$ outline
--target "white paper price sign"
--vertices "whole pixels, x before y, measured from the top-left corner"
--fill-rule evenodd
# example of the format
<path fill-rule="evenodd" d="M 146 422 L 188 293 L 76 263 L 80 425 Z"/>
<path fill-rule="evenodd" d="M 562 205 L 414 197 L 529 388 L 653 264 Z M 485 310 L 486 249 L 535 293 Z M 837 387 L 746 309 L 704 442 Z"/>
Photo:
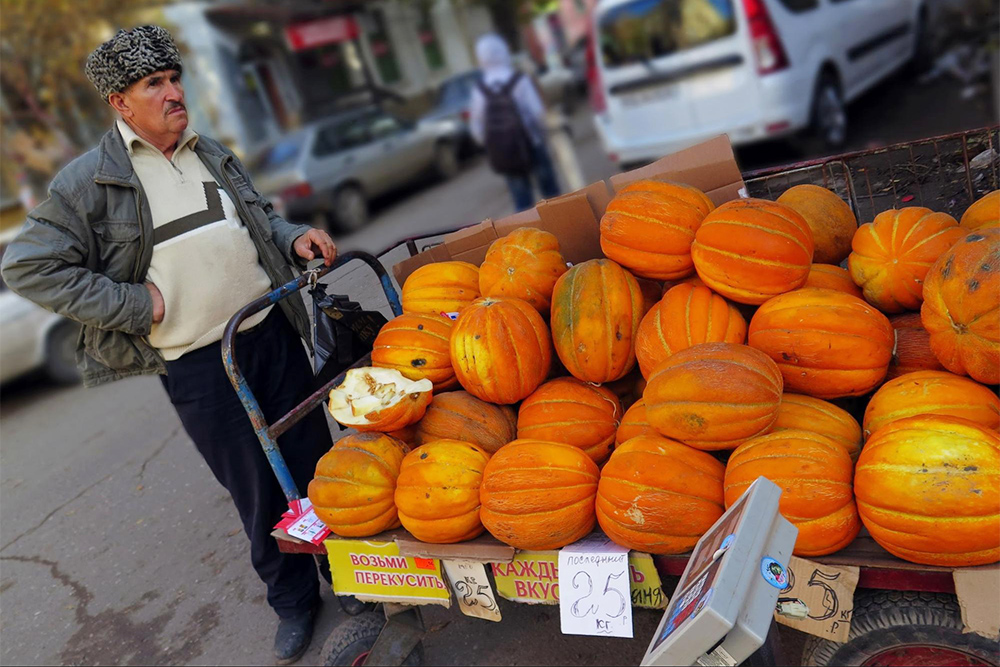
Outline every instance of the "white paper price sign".
<path fill-rule="evenodd" d="M 559 580 L 561 629 L 564 634 L 607 636 L 631 638 L 633 634 L 631 599 L 628 569 L 628 550 L 612 542 L 604 535 L 593 535 L 563 549 L 559 553 Z"/>

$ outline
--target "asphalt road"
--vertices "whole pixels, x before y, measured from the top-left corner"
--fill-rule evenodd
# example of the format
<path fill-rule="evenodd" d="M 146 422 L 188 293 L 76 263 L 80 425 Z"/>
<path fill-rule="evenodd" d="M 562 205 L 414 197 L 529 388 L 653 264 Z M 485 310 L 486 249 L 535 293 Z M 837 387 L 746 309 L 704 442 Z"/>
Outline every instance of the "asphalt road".
<path fill-rule="evenodd" d="M 157 378 L 136 378 L 90 390 L 54 387 L 32 377 L 3 388 L 0 415 L 0 658 L 3 664 L 270 664 L 274 620 L 247 556 L 247 541 L 226 493 L 214 480 L 182 430 Z M 659 613 L 637 610 L 634 640 L 601 640 L 560 635 L 557 609 L 500 602 L 505 622 L 496 625 L 463 617 L 457 610 L 428 609 L 425 618 L 430 630 L 425 642 L 427 664 L 637 664 L 659 619 Z M 504 184 L 475 158 L 455 180 L 402 194 L 380 205 L 374 224 L 339 243 L 343 249 L 360 248 L 379 251 L 400 237 L 442 231 L 511 212 Z M 850 110 L 857 147 L 982 126 L 992 122 L 983 96 L 963 102 L 951 81 L 921 87 L 899 78 L 875 91 Z M 613 171 L 593 137 L 585 112 L 573 119 L 578 150 L 587 180 L 606 177 Z M 780 142 L 739 152 L 743 168 L 804 157 L 794 144 Z M 334 603 L 324 606 L 314 643 L 302 664 L 318 664 L 322 640 L 343 617 Z M 367 305 L 378 306 L 378 294 L 365 285 L 363 270 L 351 270 L 337 285 Z"/>

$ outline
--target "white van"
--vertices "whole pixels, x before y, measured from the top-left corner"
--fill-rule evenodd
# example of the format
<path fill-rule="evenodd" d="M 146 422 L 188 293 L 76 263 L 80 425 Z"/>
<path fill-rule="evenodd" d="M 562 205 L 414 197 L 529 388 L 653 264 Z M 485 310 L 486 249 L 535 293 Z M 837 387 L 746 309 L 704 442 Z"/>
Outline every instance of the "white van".
<path fill-rule="evenodd" d="M 600 0 L 593 13 L 590 41 L 590 91 L 598 134 L 612 160 L 621 165 L 644 163 L 724 132 L 735 145 L 784 136 L 808 129 L 831 150 L 844 146 L 847 134 L 846 104 L 926 50 L 927 13 L 923 0 Z"/>

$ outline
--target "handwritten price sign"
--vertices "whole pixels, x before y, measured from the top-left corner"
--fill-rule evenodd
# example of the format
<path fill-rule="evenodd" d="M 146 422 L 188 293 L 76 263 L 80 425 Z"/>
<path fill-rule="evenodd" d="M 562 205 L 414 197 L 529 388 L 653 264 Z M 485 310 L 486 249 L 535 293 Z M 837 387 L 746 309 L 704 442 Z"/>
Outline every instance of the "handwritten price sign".
<path fill-rule="evenodd" d="M 565 634 L 604 636 L 632 638 L 633 632 L 629 571 L 628 550 L 613 543 L 602 535 L 594 535 L 562 549 L 559 553 L 559 574 L 561 630 Z"/>
<path fill-rule="evenodd" d="M 838 566 L 822 565 L 793 555 L 786 569 L 788 580 L 787 586 L 781 591 L 781 597 L 798 598 L 809 607 L 809 615 L 803 619 L 791 619 L 776 614 L 775 619 L 780 623 L 815 636 L 839 642 L 846 642 L 849 636 L 853 611 L 853 599 L 859 576 L 859 568 L 854 566 Z"/>
<path fill-rule="evenodd" d="M 452 585 L 461 611 L 465 615 L 496 622 L 501 621 L 501 614 L 483 564 L 478 562 L 459 560 L 443 561 L 444 569 Z"/>

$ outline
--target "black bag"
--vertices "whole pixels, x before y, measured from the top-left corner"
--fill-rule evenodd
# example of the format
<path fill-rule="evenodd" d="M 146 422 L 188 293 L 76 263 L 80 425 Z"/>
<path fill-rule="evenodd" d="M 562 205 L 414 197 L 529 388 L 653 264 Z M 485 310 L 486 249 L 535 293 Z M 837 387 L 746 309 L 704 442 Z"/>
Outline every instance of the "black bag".
<path fill-rule="evenodd" d="M 347 296 L 326 294 L 327 285 L 318 282 L 310 291 L 313 300 L 314 328 L 314 385 L 317 390 L 372 350 L 375 338 L 387 319 L 378 311 L 363 311 L 358 303 L 350 301 Z"/>
<path fill-rule="evenodd" d="M 486 101 L 484 120 L 484 143 L 489 162 L 493 170 L 501 174 L 521 174 L 529 172 L 532 166 L 532 156 L 530 139 L 512 94 L 514 88 L 523 75 L 517 71 L 499 90 L 495 90 L 486 85 L 482 77 L 477 79 L 477 85 L 484 96 Z"/>

